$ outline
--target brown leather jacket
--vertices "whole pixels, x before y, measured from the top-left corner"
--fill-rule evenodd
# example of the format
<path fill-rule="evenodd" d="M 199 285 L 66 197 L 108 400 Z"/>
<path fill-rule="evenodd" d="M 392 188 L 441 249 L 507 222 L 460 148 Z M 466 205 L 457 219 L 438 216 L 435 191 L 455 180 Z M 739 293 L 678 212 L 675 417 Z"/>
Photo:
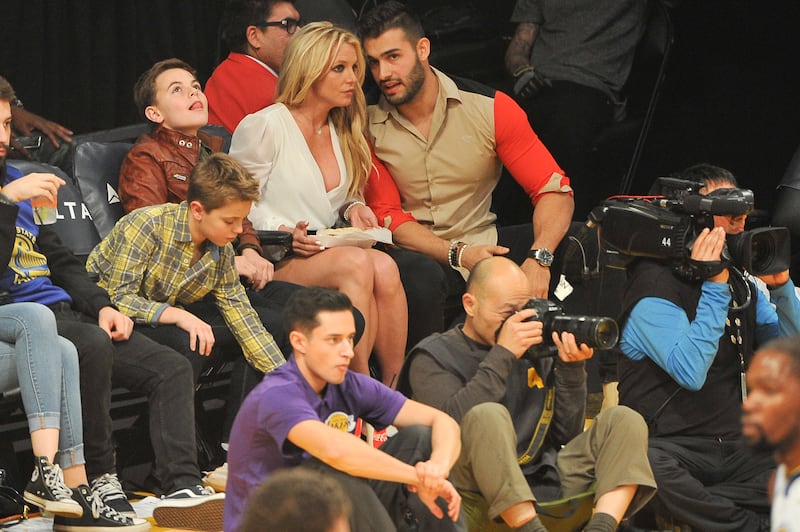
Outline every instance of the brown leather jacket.
<path fill-rule="evenodd" d="M 189 174 L 199 160 L 203 147 L 215 152 L 222 148 L 223 138 L 209 135 L 201 131 L 197 136 L 187 136 L 177 131 L 168 129 L 158 125 L 151 133 L 142 135 L 127 155 L 121 167 L 118 192 L 124 209 L 126 213 L 141 207 L 166 203 L 179 203 L 185 200 L 187 195 Z M 237 247 L 238 253 L 248 247 L 253 247 L 261 254 L 261 248 L 258 236 L 250 221 L 245 218 Z"/>

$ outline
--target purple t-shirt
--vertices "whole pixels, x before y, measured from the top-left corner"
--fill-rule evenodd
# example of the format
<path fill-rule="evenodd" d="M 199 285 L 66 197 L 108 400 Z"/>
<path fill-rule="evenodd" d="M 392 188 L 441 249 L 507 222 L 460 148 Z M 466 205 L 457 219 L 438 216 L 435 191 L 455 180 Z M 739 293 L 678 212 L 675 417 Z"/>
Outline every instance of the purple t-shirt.
<path fill-rule="evenodd" d="M 247 396 L 236 417 L 231 432 L 228 454 L 228 475 L 225 500 L 224 525 L 225 532 L 233 532 L 237 529 L 249 495 L 270 473 L 281 468 L 296 466 L 311 456 L 287 440 L 288 432 L 298 423 L 308 420 L 317 420 L 344 431 L 353 432 L 358 418 L 362 418 L 379 429 L 391 424 L 406 401 L 404 396 L 368 376 L 348 371 L 342 384 L 327 386 L 322 396 L 317 395 L 300 372 L 292 355 L 287 363 L 266 375 L 262 382 Z"/>

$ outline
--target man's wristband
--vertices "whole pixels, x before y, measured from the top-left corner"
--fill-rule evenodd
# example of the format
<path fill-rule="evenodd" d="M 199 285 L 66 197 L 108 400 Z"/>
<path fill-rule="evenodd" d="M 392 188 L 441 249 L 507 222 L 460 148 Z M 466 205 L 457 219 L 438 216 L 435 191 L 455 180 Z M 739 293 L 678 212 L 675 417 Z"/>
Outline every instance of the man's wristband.
<path fill-rule="evenodd" d="M 460 265 L 460 253 L 464 246 L 467 246 L 464 242 L 453 240 L 450 244 L 448 252 L 448 263 L 452 269 L 457 269 Z"/>
<path fill-rule="evenodd" d="M 251 249 L 257 252 L 259 255 L 262 254 L 262 250 L 257 246 L 255 244 L 247 243 L 243 243 L 245 244 L 241 244 L 238 248 L 238 252 L 241 256 L 246 249 Z"/>
<path fill-rule="evenodd" d="M 457 265 L 459 268 L 463 267 L 462 262 L 463 255 L 465 251 L 468 246 L 468 244 L 464 243 L 462 243 L 458 250 L 457 257 Z"/>
<path fill-rule="evenodd" d="M 518 78 L 525 73 L 533 71 L 535 69 L 530 65 L 523 65 L 513 72 L 512 76 L 515 78 Z"/>
<path fill-rule="evenodd" d="M 1 192 L 0 193 L 0 203 L 11 206 L 16 206 L 16 203 L 9 198 L 8 196 Z"/>

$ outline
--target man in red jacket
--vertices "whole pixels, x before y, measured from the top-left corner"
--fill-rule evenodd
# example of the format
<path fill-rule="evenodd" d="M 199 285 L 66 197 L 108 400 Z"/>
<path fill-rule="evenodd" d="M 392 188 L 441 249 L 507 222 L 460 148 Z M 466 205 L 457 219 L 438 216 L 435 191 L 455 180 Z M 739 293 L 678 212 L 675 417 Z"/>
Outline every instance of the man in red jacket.
<path fill-rule="evenodd" d="M 294 0 L 232 0 L 227 4 L 221 23 L 223 40 L 231 52 L 225 60 L 216 68 L 207 82 L 205 91 L 209 104 L 209 123 L 222 125 L 232 133 L 243 117 L 272 104 L 277 94 L 277 80 L 284 48 L 300 24 L 300 15 L 294 5 Z"/>

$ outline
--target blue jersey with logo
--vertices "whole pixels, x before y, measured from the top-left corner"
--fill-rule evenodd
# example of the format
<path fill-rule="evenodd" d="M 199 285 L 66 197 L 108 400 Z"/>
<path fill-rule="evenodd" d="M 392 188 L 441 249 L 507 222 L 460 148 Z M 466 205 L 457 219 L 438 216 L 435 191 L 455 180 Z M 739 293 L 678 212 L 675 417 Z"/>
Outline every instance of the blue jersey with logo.
<path fill-rule="evenodd" d="M 33 213 L 30 200 L 26 200 L 18 203 L 19 210 L 16 222 L 16 234 L 10 261 L 7 267 L 0 278 L 0 289 L 8 293 L 11 302 L 34 302 L 49 305 L 60 302 L 72 303 L 71 297 L 61 288 L 53 284 L 50 277 L 50 270 L 45 256 L 39 250 L 37 244 L 39 233 L 39 226 L 34 223 Z M 23 173 L 11 166 L 7 166 L 7 183 L 23 177 Z"/>

